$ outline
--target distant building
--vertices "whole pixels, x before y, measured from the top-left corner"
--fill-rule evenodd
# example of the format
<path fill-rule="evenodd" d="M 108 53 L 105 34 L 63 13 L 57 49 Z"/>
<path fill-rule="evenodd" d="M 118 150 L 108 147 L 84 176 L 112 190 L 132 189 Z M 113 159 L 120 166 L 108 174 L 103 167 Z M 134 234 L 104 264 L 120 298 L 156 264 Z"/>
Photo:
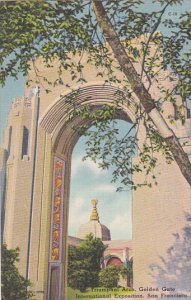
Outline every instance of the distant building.
<path fill-rule="evenodd" d="M 127 266 L 128 264 L 132 265 L 133 261 L 132 250 L 132 240 L 111 240 L 111 236 L 110 231 L 106 226 L 100 223 L 97 209 L 97 205 L 98 201 L 95 199 L 91 200 L 93 207 L 90 217 L 90 221 L 80 226 L 77 232 L 77 237 L 73 237 L 69 236 L 68 239 L 68 246 L 77 246 L 88 234 L 92 233 L 94 237 L 100 238 L 107 247 L 107 248 L 104 252 L 104 257 L 102 263 L 102 269 L 109 265 L 123 266 L 121 265 Z M 132 280 L 123 280 L 121 277 L 119 284 L 123 286 L 128 286 L 126 285 L 132 286 Z"/>
<path fill-rule="evenodd" d="M 94 237 L 98 237 L 99 238 L 103 241 L 107 241 L 111 240 L 110 230 L 104 225 L 99 222 L 99 218 L 96 206 L 98 202 L 96 199 L 92 199 L 91 202 L 93 206 L 93 208 L 92 212 L 90 216 L 90 220 L 88 223 L 82 224 L 79 228 L 77 233 L 77 237 L 83 239 L 85 238 L 87 234 L 92 233 Z"/>

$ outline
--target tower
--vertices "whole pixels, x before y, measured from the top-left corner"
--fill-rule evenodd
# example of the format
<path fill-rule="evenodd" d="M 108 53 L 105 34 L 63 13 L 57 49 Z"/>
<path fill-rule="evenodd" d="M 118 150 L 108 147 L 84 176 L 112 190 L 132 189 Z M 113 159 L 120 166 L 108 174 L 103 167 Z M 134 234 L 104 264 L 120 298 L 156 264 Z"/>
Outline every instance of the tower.
<path fill-rule="evenodd" d="M 100 238 L 103 241 L 107 241 L 111 240 L 110 230 L 104 225 L 100 223 L 98 214 L 97 209 L 98 200 L 96 199 L 92 199 L 91 201 L 92 207 L 93 205 L 92 211 L 90 216 L 90 220 L 88 223 L 82 224 L 79 228 L 77 233 L 77 237 L 83 239 L 89 234 L 92 233 L 94 237 Z"/>
<path fill-rule="evenodd" d="M 39 102 L 38 87 L 31 89 L 26 96 L 18 98 L 13 101 L 11 109 L 9 113 L 7 127 L 4 134 L 3 149 L 0 151 L 4 158 L 1 168 L 1 177 L 2 188 L 1 193 L 2 201 L 3 239 L 9 248 L 15 248 L 19 246 L 20 250 L 20 257 L 19 270 L 23 276 L 27 276 L 29 255 L 30 233 L 32 214 L 32 207 L 34 191 L 34 181 L 35 163 L 37 140 L 37 132 L 39 109 Z"/>

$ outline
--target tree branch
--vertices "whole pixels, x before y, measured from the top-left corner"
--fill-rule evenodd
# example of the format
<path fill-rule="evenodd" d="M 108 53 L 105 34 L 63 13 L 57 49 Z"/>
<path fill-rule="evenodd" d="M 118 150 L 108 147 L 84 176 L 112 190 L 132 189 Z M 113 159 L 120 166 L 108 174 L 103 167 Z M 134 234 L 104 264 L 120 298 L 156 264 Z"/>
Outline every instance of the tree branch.
<path fill-rule="evenodd" d="M 171 2 L 168 2 L 162 10 L 160 15 L 152 30 L 146 43 L 146 47 L 143 55 L 142 66 L 141 77 L 142 79 L 144 69 L 145 61 L 145 60 L 147 53 L 149 45 L 150 42 L 153 36 L 161 22 L 162 17 L 165 12 L 167 8 L 171 3 L 173 1 L 169 1 Z"/>
<path fill-rule="evenodd" d="M 109 44 L 117 60 L 130 84 L 133 91 L 137 97 L 159 132 L 161 136 L 165 141 L 170 150 L 182 173 L 182 174 L 191 186 L 191 164 L 189 160 L 188 156 L 184 151 L 178 139 L 173 132 L 166 122 L 164 118 L 160 112 L 157 108 L 154 101 L 149 93 L 141 81 L 140 77 L 136 71 L 126 51 L 112 25 L 107 15 L 103 6 L 102 1 L 98 0 L 92 0 L 94 11 L 96 15 L 100 28 L 106 40 Z"/>

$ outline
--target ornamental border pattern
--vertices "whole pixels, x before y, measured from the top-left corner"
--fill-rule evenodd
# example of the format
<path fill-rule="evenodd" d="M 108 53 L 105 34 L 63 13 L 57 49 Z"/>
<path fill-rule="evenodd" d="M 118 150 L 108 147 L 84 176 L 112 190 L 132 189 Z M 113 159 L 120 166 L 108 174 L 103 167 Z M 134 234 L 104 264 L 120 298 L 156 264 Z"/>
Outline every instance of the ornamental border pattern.
<path fill-rule="evenodd" d="M 63 206 L 64 198 L 63 200 L 64 190 L 64 179 L 65 161 L 55 156 L 54 155 L 53 164 L 53 172 L 52 187 L 51 220 L 50 241 L 50 246 L 49 261 L 52 262 L 61 262 L 62 249 L 62 245 L 63 223 Z"/>

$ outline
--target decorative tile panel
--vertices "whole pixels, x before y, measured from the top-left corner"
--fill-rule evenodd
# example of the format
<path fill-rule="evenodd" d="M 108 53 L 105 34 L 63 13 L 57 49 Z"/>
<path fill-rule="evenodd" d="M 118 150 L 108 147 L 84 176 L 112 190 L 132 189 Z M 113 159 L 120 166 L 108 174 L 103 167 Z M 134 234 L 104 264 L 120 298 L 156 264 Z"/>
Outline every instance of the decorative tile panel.
<path fill-rule="evenodd" d="M 61 259 L 62 240 L 63 222 L 63 204 L 64 198 L 63 200 L 64 188 L 64 174 L 65 164 L 64 160 L 61 159 L 57 157 L 54 157 L 53 176 L 53 181 L 52 200 L 51 221 L 50 252 L 50 261 L 53 262 L 59 262 Z"/>

